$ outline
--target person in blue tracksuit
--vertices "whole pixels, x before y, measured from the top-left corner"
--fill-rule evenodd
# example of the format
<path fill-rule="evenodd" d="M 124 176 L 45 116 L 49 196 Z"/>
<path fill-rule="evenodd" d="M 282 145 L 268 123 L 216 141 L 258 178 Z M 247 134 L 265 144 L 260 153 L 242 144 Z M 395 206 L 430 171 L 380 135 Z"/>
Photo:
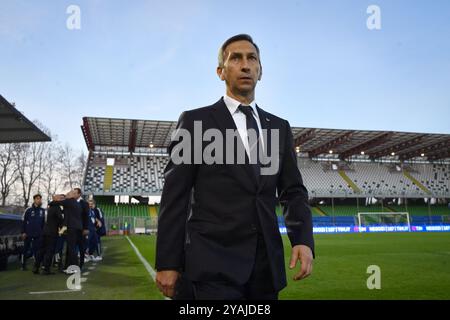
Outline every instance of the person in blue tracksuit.
<path fill-rule="evenodd" d="M 23 216 L 22 231 L 22 238 L 24 241 L 24 246 L 22 254 L 22 270 L 26 270 L 26 262 L 29 257 L 35 256 L 41 244 L 39 243 L 41 235 L 45 222 L 45 209 L 41 208 L 42 202 L 42 198 L 40 194 L 33 195 L 33 203 L 31 207 L 27 208 Z"/>
<path fill-rule="evenodd" d="M 104 221 L 103 214 L 100 209 L 96 207 L 96 203 L 94 199 L 90 199 L 89 202 L 89 228 L 88 251 L 89 259 L 93 259 L 94 261 L 98 261 L 102 260 L 101 244 L 100 239 L 101 236 L 105 235 L 106 231 L 104 225 Z M 97 257 L 93 258 L 93 254 L 95 252 L 97 253 Z"/>
<path fill-rule="evenodd" d="M 86 252 L 88 256 L 84 260 L 89 260 L 93 258 L 93 254 L 96 250 L 98 245 L 98 236 L 96 231 L 97 221 L 97 216 L 95 207 L 95 203 L 93 200 L 89 200 L 89 215 L 88 224 L 89 234 L 87 240 L 87 244 L 84 246 L 87 248 Z"/>

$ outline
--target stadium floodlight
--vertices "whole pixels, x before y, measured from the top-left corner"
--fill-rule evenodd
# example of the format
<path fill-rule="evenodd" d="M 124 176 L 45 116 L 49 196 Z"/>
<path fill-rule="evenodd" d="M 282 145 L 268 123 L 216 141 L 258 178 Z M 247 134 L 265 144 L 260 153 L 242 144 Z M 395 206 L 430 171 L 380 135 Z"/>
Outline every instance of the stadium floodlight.
<path fill-rule="evenodd" d="M 409 212 L 358 212 L 357 216 L 358 218 L 358 224 L 359 232 L 365 231 L 367 228 L 376 230 L 377 232 L 377 228 L 381 228 L 385 231 L 411 231 Z"/>

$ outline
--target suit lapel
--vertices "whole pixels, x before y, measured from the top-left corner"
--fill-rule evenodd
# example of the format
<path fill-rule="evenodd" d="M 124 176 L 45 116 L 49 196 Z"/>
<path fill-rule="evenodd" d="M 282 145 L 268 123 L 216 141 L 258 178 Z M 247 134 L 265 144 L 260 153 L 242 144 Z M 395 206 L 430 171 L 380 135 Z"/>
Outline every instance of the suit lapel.
<path fill-rule="evenodd" d="M 237 130 L 234 120 L 222 98 L 212 106 L 211 114 L 218 126 L 224 138 L 224 144 L 226 141 L 226 129 Z M 232 164 L 233 165 L 228 165 L 233 174 L 234 177 L 242 183 L 252 189 L 257 188 L 257 181 L 255 177 L 251 167 L 247 164 Z M 243 143 L 239 135 L 237 142 L 242 150 L 245 150 Z M 248 157 L 245 152 L 245 157 L 246 163 L 248 163 Z M 224 149 L 224 162 L 225 164 L 226 154 Z"/>

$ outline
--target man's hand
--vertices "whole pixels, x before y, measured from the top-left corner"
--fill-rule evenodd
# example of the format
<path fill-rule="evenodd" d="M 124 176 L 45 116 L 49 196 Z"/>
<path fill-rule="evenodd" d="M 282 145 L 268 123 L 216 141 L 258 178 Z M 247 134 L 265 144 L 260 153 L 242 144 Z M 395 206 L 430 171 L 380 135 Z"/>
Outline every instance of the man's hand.
<path fill-rule="evenodd" d="M 296 266 L 298 259 L 301 263 L 301 267 L 299 272 L 294 276 L 294 280 L 301 280 L 307 277 L 311 274 L 313 266 L 313 255 L 311 250 L 308 246 L 302 245 L 295 245 L 292 249 L 290 264 L 289 268 L 292 269 Z"/>
<path fill-rule="evenodd" d="M 75 191 L 74 190 L 70 190 L 72 191 L 67 192 L 65 196 L 65 198 L 70 199 L 75 199 L 76 197 Z"/>
<path fill-rule="evenodd" d="M 22 240 L 25 240 L 27 236 L 27 234 L 26 233 L 22 233 L 21 238 L 22 236 Z"/>
<path fill-rule="evenodd" d="M 88 229 L 84 229 L 82 233 L 83 236 L 88 236 L 89 234 L 89 230 Z"/>
<path fill-rule="evenodd" d="M 166 296 L 171 298 L 174 296 L 175 292 L 175 285 L 180 275 L 179 272 L 172 270 L 166 270 L 164 271 L 158 271 L 156 274 L 156 283 L 160 291 Z"/>

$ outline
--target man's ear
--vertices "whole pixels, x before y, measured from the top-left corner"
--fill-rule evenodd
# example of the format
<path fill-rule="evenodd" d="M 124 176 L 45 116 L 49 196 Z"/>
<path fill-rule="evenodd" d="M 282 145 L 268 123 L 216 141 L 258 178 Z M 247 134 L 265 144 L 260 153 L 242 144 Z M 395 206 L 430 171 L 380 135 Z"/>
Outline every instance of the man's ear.
<path fill-rule="evenodd" d="M 223 82 L 225 79 L 224 75 L 224 71 L 223 67 L 217 67 L 216 71 L 218 76 L 219 76 L 219 77 Z"/>
<path fill-rule="evenodd" d="M 260 70 L 259 74 L 258 81 L 261 80 L 262 76 L 262 71 L 263 73 L 262 66 L 260 66 Z"/>

